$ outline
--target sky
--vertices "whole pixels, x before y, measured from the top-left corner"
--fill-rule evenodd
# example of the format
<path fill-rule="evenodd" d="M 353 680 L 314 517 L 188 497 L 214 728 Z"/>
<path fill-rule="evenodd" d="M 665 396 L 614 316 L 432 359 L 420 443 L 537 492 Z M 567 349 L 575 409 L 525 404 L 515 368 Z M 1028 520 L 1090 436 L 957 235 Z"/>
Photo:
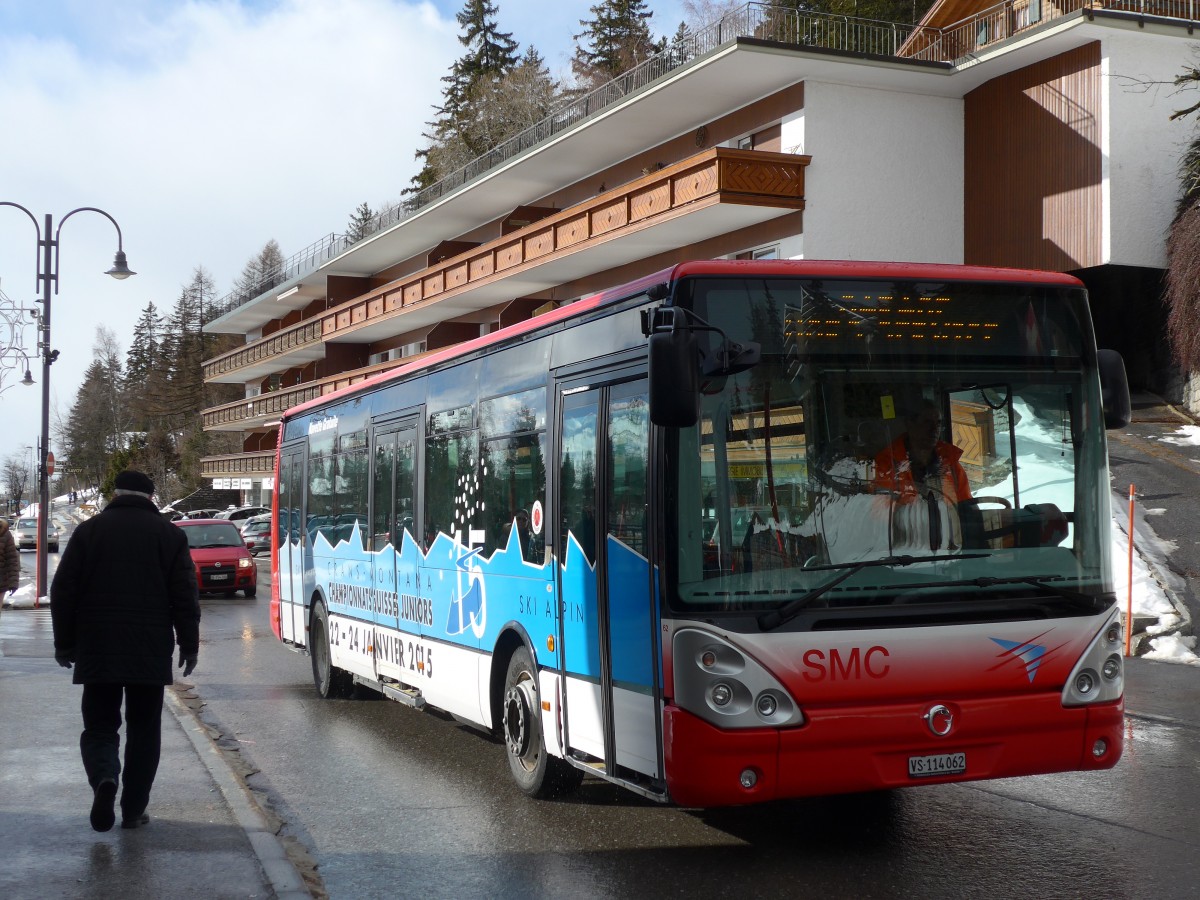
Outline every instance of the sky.
<path fill-rule="evenodd" d="M 111 0 L 0 0 L 0 200 L 21 205 L 32 214 L 0 205 L 0 290 L 17 307 L 40 307 L 38 239 L 49 213 L 59 243 L 58 290 L 51 298 L 51 346 L 61 352 L 51 371 L 51 418 L 66 417 L 92 355 L 98 325 L 112 329 L 125 352 L 139 315 L 150 302 L 167 314 L 197 267 L 205 268 L 224 297 L 248 260 L 274 238 L 286 257 L 333 233 L 343 232 L 353 210 L 364 201 L 377 210 L 398 201 L 417 168 L 414 158 L 450 64 L 463 53 L 455 16 L 463 0 Z M 495 0 L 499 27 L 525 47 L 536 46 L 554 74 L 567 74 L 573 39 L 595 0 Z M 40 434 L 41 370 L 35 357 L 32 388 L 20 385 L 26 362 L 10 351 L 0 370 L 0 458 L 27 453 Z M 97 212 L 63 216 L 81 207 L 98 207 L 116 219 L 134 277 L 121 281 L 105 277 L 117 248 L 117 229 Z M 673 34 L 683 16 L 683 0 L 649 0 L 654 35 Z M 34 358 L 36 337 L 31 326 L 24 331 L 24 351 Z"/>

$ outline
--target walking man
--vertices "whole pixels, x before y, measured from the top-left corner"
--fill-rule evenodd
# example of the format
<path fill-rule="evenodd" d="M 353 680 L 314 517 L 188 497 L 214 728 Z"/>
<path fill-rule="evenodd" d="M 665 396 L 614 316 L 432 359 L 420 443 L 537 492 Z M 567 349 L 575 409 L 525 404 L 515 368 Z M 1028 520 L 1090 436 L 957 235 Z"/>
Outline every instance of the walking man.
<path fill-rule="evenodd" d="M 114 498 L 100 514 L 77 526 L 62 555 L 50 591 L 56 660 L 65 668 L 74 667 L 73 682 L 83 685 L 81 755 L 94 796 L 89 820 L 96 831 L 107 831 L 113 827 L 119 777 L 123 786 L 120 799 L 123 828 L 135 828 L 150 821 L 146 809 L 159 762 L 164 688 L 173 682 L 172 655 L 176 642 L 180 649 L 179 663 L 185 677 L 193 671 L 198 657 L 200 608 L 194 570 L 185 533 L 162 516 L 150 499 L 155 489 L 150 477 L 131 469 L 116 475 Z M 126 739 L 123 778 L 119 752 L 122 699 L 125 707 Z"/>

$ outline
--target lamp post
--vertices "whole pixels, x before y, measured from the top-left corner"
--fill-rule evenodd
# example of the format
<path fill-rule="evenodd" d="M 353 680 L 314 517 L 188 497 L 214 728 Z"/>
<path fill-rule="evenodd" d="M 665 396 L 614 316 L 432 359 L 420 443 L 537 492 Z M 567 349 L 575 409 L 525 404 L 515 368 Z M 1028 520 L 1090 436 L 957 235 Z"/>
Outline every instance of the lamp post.
<path fill-rule="evenodd" d="M 51 282 L 57 295 L 59 287 L 59 235 L 64 222 L 76 213 L 88 211 L 97 213 L 108 219 L 117 230 L 118 246 L 113 267 L 105 273 L 120 280 L 136 274 L 128 268 L 120 227 L 109 213 L 94 207 L 79 207 L 62 216 L 56 229 L 51 214 L 44 215 L 44 233 L 33 213 L 20 204 L 0 200 L 0 206 L 9 206 L 23 211 L 33 222 L 37 236 L 37 265 L 36 285 L 40 287 L 42 308 L 39 320 L 39 334 L 38 348 L 42 357 L 42 385 L 40 435 L 38 454 L 37 576 L 35 598 L 45 596 L 48 589 L 48 526 L 50 512 L 48 456 L 49 442 L 50 367 L 60 354 L 51 348 Z"/>

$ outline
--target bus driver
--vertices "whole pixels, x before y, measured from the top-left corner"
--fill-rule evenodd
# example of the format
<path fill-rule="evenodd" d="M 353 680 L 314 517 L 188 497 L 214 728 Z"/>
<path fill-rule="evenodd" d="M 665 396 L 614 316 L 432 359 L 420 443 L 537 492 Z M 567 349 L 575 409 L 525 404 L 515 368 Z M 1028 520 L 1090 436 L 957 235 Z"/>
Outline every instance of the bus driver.
<path fill-rule="evenodd" d="M 906 417 L 907 430 L 875 457 L 875 486 L 898 495 L 902 503 L 927 495 L 925 488 L 932 488 L 952 504 L 972 497 L 966 473 L 960 462 L 962 450 L 941 439 L 941 415 L 937 405 L 923 398 Z"/>

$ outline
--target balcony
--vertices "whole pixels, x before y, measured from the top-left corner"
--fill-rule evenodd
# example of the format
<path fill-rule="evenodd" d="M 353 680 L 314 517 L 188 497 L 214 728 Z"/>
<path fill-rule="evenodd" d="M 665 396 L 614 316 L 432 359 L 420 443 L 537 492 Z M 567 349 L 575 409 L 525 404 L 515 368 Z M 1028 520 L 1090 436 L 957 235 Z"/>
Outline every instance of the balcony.
<path fill-rule="evenodd" d="M 201 465 L 201 478 L 242 477 L 259 477 L 270 476 L 274 474 L 275 450 L 202 458 Z"/>
<path fill-rule="evenodd" d="M 244 383 L 324 358 L 325 354 L 320 319 L 311 319 L 206 361 L 203 366 L 204 377 L 207 382 L 228 383 Z"/>
<path fill-rule="evenodd" d="M 204 410 L 202 414 L 203 428 L 208 431 L 242 432 L 262 428 L 280 419 L 284 411 L 294 406 L 382 372 L 408 363 L 420 357 L 416 355 L 385 363 L 361 368 L 289 388 L 285 388 Z"/>
<path fill-rule="evenodd" d="M 324 356 L 323 342 L 368 343 L 472 313 L 515 298 L 532 295 L 587 276 L 792 213 L 804 208 L 804 176 L 809 156 L 715 148 L 697 154 L 375 290 L 309 320 L 204 363 L 206 382 L 241 383 Z"/>

